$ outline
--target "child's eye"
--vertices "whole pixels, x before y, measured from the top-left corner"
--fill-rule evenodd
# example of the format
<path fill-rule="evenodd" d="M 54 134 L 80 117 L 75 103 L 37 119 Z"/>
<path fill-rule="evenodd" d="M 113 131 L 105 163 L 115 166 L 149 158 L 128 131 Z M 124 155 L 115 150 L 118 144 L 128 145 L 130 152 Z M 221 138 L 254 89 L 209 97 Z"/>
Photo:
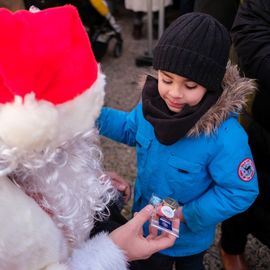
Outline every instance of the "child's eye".
<path fill-rule="evenodd" d="M 186 84 L 186 88 L 191 89 L 195 89 L 197 86 L 197 84 Z"/>
<path fill-rule="evenodd" d="M 173 82 L 170 80 L 166 79 L 162 79 L 162 82 L 166 84 L 171 84 Z"/>

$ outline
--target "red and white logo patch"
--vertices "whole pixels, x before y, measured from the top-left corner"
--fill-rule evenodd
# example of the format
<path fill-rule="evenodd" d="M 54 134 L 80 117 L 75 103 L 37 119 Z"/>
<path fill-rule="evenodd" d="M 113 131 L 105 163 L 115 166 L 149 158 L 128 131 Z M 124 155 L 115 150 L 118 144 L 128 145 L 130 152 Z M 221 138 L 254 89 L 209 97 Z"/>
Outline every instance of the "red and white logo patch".
<path fill-rule="evenodd" d="M 245 158 L 239 165 L 238 170 L 238 174 L 241 180 L 248 182 L 253 179 L 253 177 L 255 173 L 255 166 L 253 162 L 250 158 Z"/>

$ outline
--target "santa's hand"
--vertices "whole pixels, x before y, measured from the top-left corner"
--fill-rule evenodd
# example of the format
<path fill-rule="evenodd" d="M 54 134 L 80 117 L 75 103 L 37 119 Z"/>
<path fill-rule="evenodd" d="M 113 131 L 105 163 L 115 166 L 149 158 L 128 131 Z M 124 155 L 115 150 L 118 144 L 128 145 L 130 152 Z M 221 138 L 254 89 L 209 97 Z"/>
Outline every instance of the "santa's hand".
<path fill-rule="evenodd" d="M 141 259 L 145 259 L 149 257 L 154 253 L 167 248 L 173 245 L 177 237 L 167 233 L 163 233 L 158 236 L 147 238 L 143 237 L 142 227 L 145 222 L 150 218 L 153 210 L 153 206 L 149 205 L 143 209 L 132 219 L 129 222 L 115 230 L 110 234 L 111 238 L 118 247 L 125 251 L 127 257 L 129 261 L 137 260 Z"/>
<path fill-rule="evenodd" d="M 116 173 L 114 172 L 109 171 L 105 173 L 109 176 L 110 176 L 112 183 L 112 184 L 118 191 L 123 193 L 124 201 L 126 203 L 130 200 L 131 196 L 131 187 L 130 183 Z"/>

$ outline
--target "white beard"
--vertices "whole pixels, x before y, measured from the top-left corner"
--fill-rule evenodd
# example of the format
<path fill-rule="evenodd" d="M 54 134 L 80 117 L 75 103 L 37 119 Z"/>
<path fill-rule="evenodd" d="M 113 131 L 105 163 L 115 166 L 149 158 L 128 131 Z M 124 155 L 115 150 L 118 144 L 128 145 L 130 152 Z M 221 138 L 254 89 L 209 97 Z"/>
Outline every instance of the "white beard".
<path fill-rule="evenodd" d="M 71 248 L 78 247 L 83 241 L 89 237 L 89 234 L 94 225 L 94 220 L 106 215 L 106 206 L 110 200 L 114 198 L 116 193 L 111 184 L 108 177 L 103 174 L 101 164 L 102 155 L 98 146 L 98 134 L 94 128 L 89 131 L 75 136 L 70 140 L 64 143 L 59 147 L 55 149 L 46 148 L 42 153 L 20 153 L 20 157 L 16 159 L 18 164 L 9 164 L 14 169 L 10 176 L 27 194 L 34 198 L 45 211 L 50 214 L 57 227 L 61 230 L 70 244 Z M 8 171 L 8 155 L 6 150 L 0 157 L 2 165 L 2 172 Z M 10 148 L 10 155 L 14 157 L 14 151 Z M 6 162 L 2 161 L 6 158 Z"/>

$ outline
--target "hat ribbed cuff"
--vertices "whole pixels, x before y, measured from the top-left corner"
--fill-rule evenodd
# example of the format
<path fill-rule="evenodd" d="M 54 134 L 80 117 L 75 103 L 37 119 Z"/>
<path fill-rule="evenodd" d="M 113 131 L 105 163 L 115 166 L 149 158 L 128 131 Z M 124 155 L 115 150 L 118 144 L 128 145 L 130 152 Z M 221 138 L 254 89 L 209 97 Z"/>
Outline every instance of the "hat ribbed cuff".
<path fill-rule="evenodd" d="M 210 91 L 219 91 L 221 87 L 221 83 L 223 79 L 225 72 L 225 67 L 220 66 L 219 64 L 215 62 L 211 59 L 197 53 L 195 53 L 186 49 L 172 46 L 166 46 L 157 46 L 154 51 L 153 64 L 154 69 L 167 71 L 187 78 L 203 86 Z"/>

